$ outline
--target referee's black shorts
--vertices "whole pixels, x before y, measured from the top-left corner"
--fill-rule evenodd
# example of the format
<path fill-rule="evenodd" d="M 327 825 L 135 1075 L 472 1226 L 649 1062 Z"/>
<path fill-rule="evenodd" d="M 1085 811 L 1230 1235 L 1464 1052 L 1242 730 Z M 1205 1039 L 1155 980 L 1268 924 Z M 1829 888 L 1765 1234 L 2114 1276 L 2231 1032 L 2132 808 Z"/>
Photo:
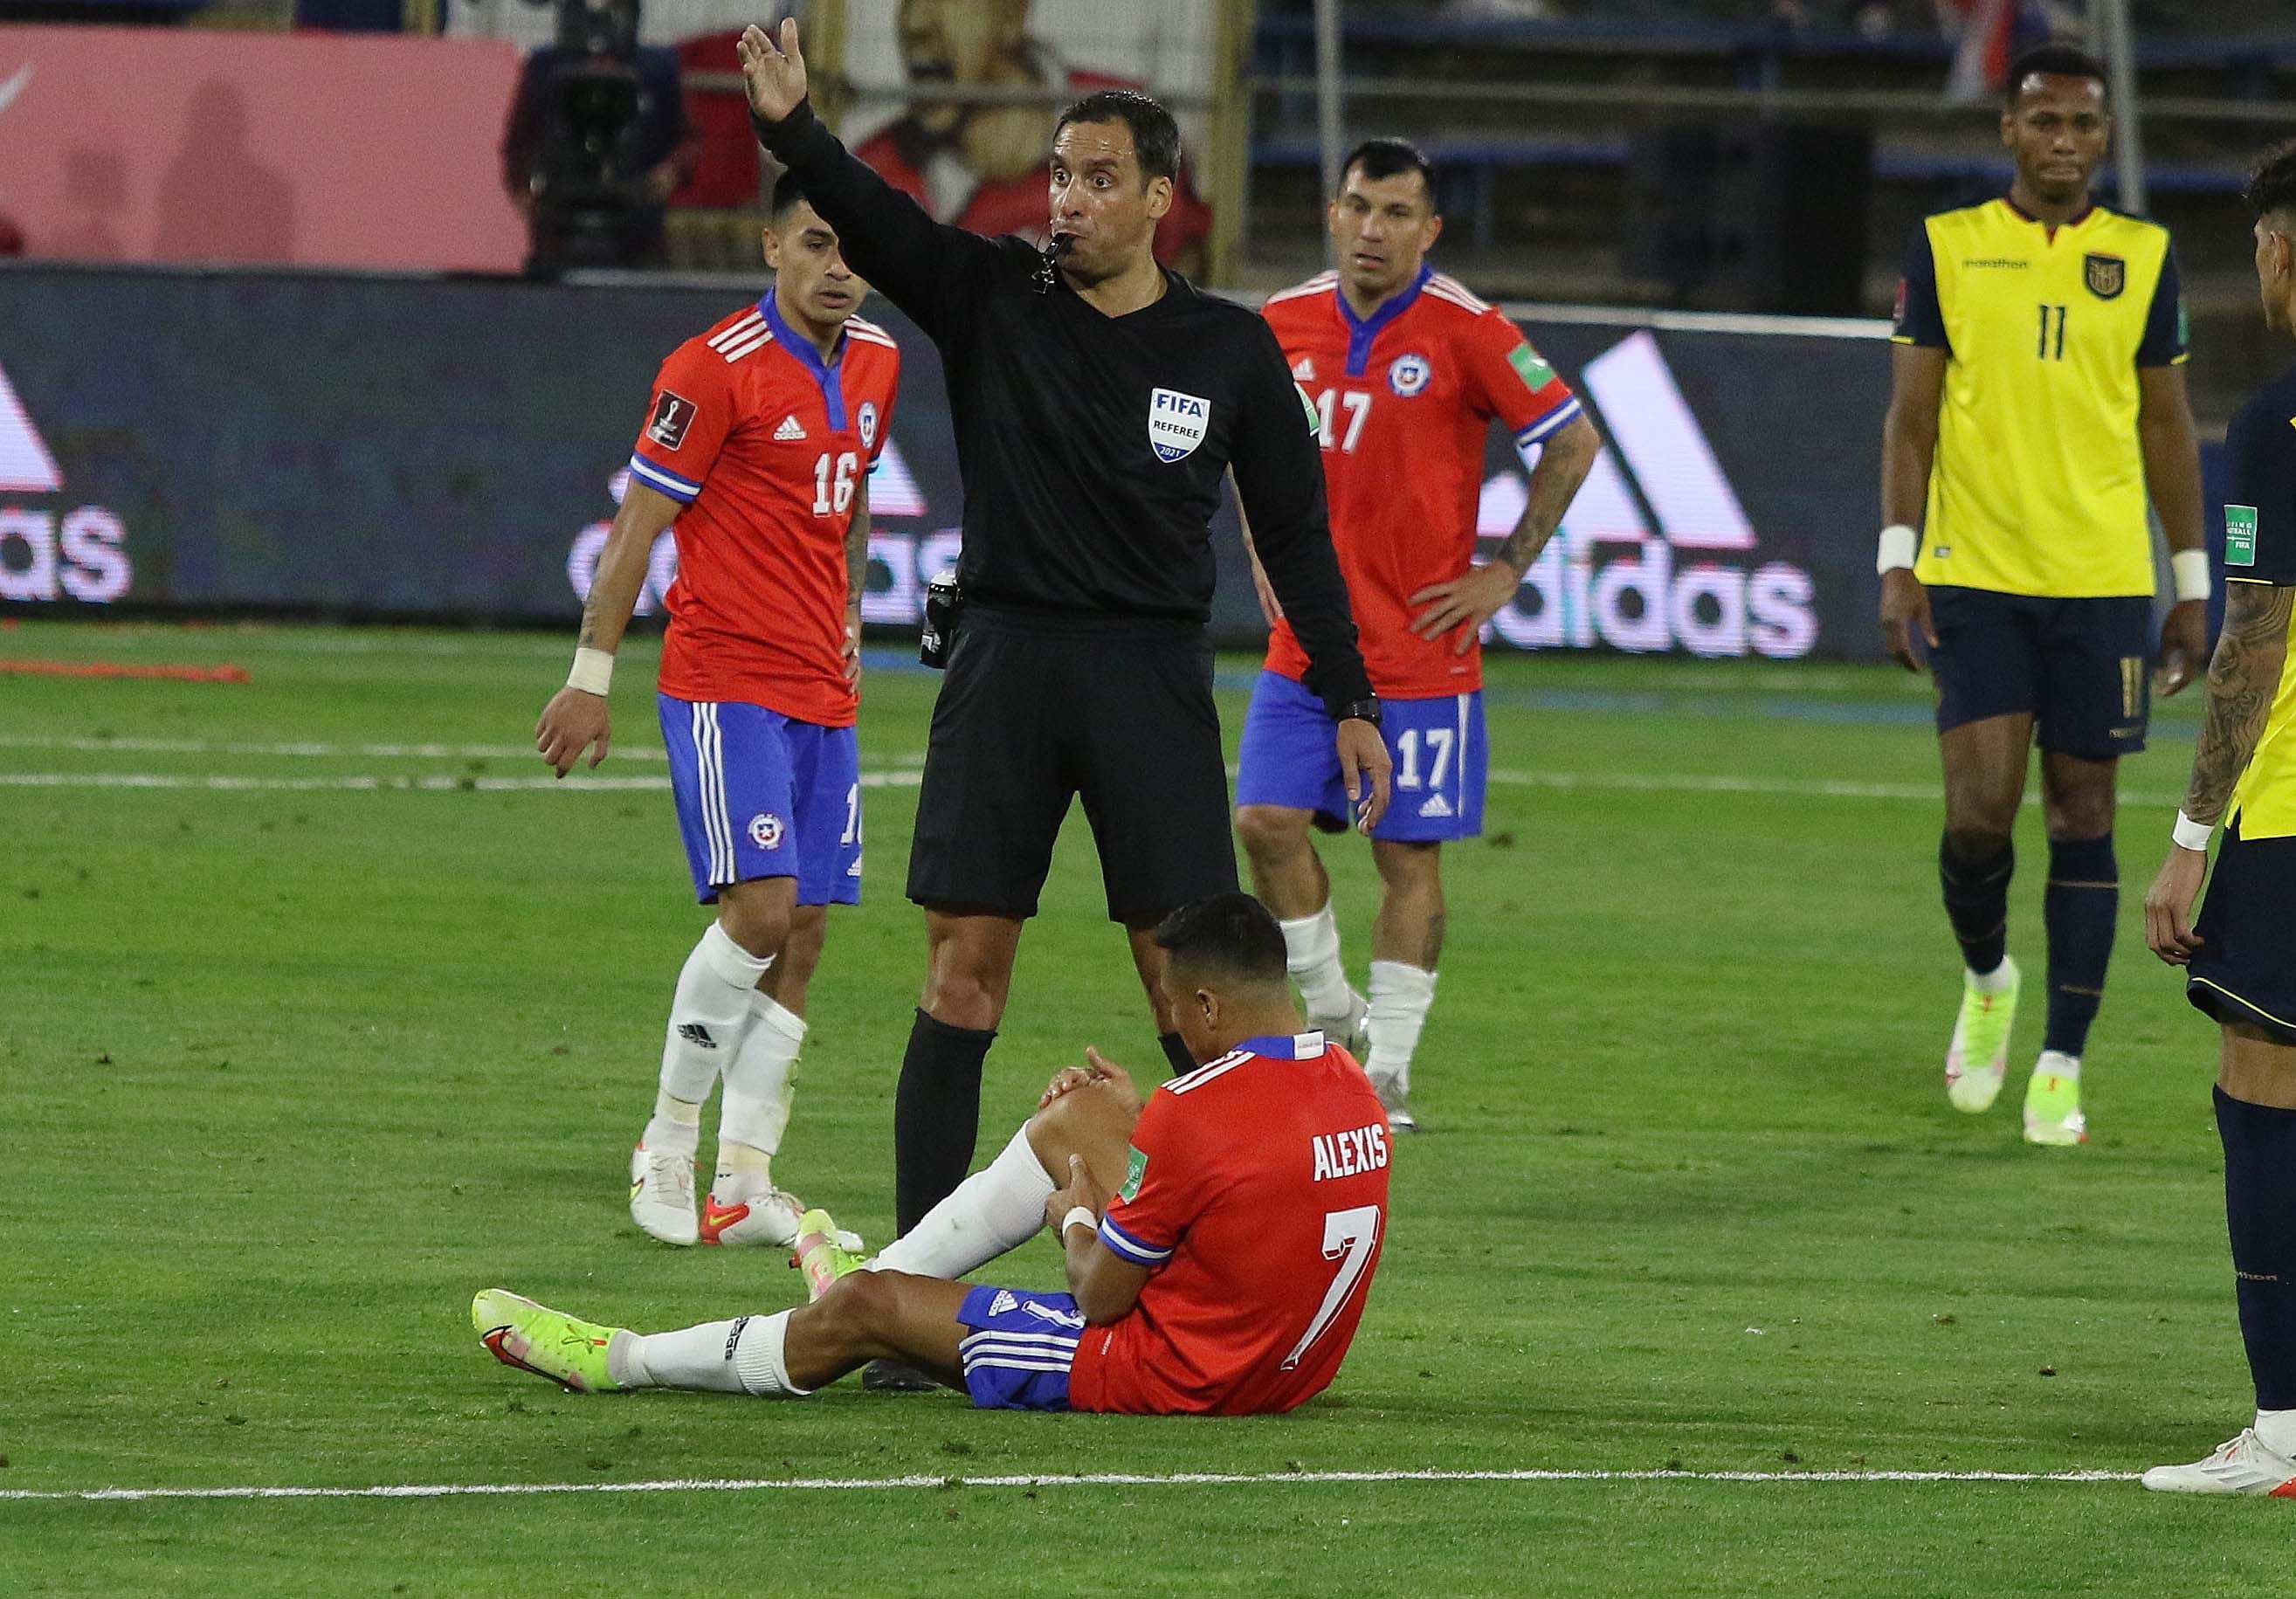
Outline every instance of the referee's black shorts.
<path fill-rule="evenodd" d="M 2255 1027 L 2280 1046 L 2296 1046 L 2296 922 L 2290 913 L 2296 905 L 2296 837 L 2243 838 L 2237 816 L 2222 834 L 2215 865 L 2194 929 L 2202 943 L 2186 968 L 2187 997 L 2192 1004 L 2221 1023 Z"/>
<path fill-rule="evenodd" d="M 1212 653 L 1201 627 L 1189 622 L 1102 618 L 1056 619 L 967 604 L 932 719 L 906 892 L 915 903 L 948 913 L 1033 916 L 1060 828 L 1073 797 L 1081 796 L 1098 849 L 1111 920 L 1137 924 L 1237 884 L 1220 730 L 1211 692 Z"/>

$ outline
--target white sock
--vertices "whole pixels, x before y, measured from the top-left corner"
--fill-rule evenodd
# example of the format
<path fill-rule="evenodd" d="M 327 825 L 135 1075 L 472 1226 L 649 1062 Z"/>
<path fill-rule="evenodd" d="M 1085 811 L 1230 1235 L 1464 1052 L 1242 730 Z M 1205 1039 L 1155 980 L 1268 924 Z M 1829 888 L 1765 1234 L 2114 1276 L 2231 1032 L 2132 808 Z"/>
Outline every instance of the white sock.
<path fill-rule="evenodd" d="M 649 1387 L 771 1396 L 806 1394 L 789 1382 L 783 1362 L 788 1310 L 772 1315 L 704 1324 L 679 1331 L 646 1335 L 619 1332 L 608 1345 L 607 1362 L 610 1375 L 625 1388 Z"/>
<path fill-rule="evenodd" d="M 955 1280 L 1033 1237 L 1044 1226 L 1044 1206 L 1057 1186 L 1029 1144 L 1025 1125 L 988 1168 L 968 1177 L 907 1233 L 869 1261 L 870 1269 L 888 1269 L 944 1280 Z"/>
<path fill-rule="evenodd" d="M 1991 994 L 2005 991 L 2016 979 L 2017 969 L 2013 962 L 2005 955 L 2001 964 L 1989 972 L 1980 973 L 1965 966 L 1965 980 L 1968 986 L 1980 993 Z"/>
<path fill-rule="evenodd" d="M 697 1104 L 707 1099 L 722 1066 L 737 1052 L 751 1022 L 755 984 L 772 964 L 750 955 L 726 933 L 721 923 L 712 922 L 690 955 L 681 972 L 667 1027 L 660 1079 L 662 1093 L 680 1102 Z M 658 1116 L 648 1132 L 648 1147 L 673 1147 L 677 1129 Z M 663 1139 L 657 1144 L 654 1126 L 660 1126 Z"/>
<path fill-rule="evenodd" d="M 1392 1081 L 1399 1090 L 1408 1092 L 1411 1062 L 1436 989 L 1437 973 L 1403 963 L 1375 960 L 1370 964 L 1368 1031 L 1371 1047 L 1365 1069 L 1375 1080 Z"/>
<path fill-rule="evenodd" d="M 663 1088 L 658 1091 L 654 1112 L 643 1134 L 643 1142 L 650 1149 L 690 1156 L 698 1149 L 701 1103 L 680 1100 Z"/>
<path fill-rule="evenodd" d="M 725 1069 L 718 1134 L 718 1180 L 712 1191 L 722 1201 L 771 1188 L 769 1160 L 777 1152 L 791 1113 L 796 1064 L 808 1028 L 804 1021 L 767 996 L 752 991 L 752 1023 Z"/>
<path fill-rule="evenodd" d="M 2268 1448 L 2285 1458 L 2296 1459 L 2296 1410 L 2257 1411 L 2254 1429 L 2259 1439 Z"/>
<path fill-rule="evenodd" d="M 2077 1081 L 2080 1075 L 2080 1059 L 2054 1051 L 2044 1050 L 2037 1059 L 2034 1073 L 2039 1076 L 2054 1076 Z"/>
<path fill-rule="evenodd" d="M 1300 989 L 1309 1021 L 1316 1025 L 1344 1023 L 1351 1011 L 1352 998 L 1341 959 L 1341 937 L 1329 899 L 1322 908 L 1308 917 L 1279 922 L 1287 950 L 1287 964 L 1291 976 Z"/>

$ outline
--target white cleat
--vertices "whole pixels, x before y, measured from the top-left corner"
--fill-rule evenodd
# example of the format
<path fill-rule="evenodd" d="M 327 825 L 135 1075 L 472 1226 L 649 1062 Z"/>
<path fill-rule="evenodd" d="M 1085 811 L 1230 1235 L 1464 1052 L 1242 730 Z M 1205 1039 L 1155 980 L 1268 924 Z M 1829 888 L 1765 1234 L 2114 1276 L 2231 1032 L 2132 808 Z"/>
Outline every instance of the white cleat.
<path fill-rule="evenodd" d="M 1309 1017 L 1310 1025 L 1322 1031 L 1328 1040 L 1339 1043 L 1360 1065 L 1368 1058 L 1370 1044 L 1368 1033 L 1369 1005 L 1366 997 L 1349 988 L 1349 1007 L 1344 1016 L 1335 1019 Z"/>
<path fill-rule="evenodd" d="M 650 1152 L 641 1141 L 633 1152 L 630 1164 L 630 1214 L 646 1234 L 671 1245 L 686 1246 L 696 1244 L 699 1235 L 693 1157 L 668 1152 Z"/>
<path fill-rule="evenodd" d="M 714 1192 L 705 1201 L 700 1221 L 700 1240 L 706 1244 L 733 1248 L 748 1247 L 785 1248 L 796 1242 L 806 1206 L 797 1197 L 774 1187 L 722 1201 Z"/>
<path fill-rule="evenodd" d="M 2141 1485 L 2148 1490 L 2167 1493 L 2296 1498 L 2296 1463 L 2267 1447 L 2249 1428 L 2203 1459 L 2190 1464 L 2157 1466 L 2144 1472 Z"/>
<path fill-rule="evenodd" d="M 1371 1082 L 1387 1115 L 1390 1131 L 1398 1135 L 1414 1133 L 1419 1129 L 1419 1125 L 1408 1106 L 1406 1091 L 1398 1080 L 1391 1077 L 1373 1077 Z"/>

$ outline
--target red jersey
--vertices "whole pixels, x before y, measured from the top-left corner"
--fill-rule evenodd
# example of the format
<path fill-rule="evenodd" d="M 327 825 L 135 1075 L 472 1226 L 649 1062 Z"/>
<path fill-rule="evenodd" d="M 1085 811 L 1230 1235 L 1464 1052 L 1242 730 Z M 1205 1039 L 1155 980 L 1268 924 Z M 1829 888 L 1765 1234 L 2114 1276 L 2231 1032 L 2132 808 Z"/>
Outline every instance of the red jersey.
<path fill-rule="evenodd" d="M 825 364 L 812 341 L 790 329 L 769 294 L 678 348 L 660 368 L 651 412 L 629 464 L 633 478 L 686 505 L 674 524 L 679 570 L 664 600 L 670 613 L 659 679 L 662 693 L 690 701 L 751 702 L 808 723 L 843 727 L 856 721 L 858 697 L 845 676 L 844 645 L 849 583 L 845 543 L 862 483 L 887 441 L 898 385 L 899 349 L 886 331 L 855 316 L 846 322 L 834 361 Z"/>
<path fill-rule="evenodd" d="M 1318 419 L 1332 536 L 1373 683 L 1382 697 L 1445 698 L 1480 687 L 1480 645 L 1454 654 L 1454 634 L 1426 640 L 1411 634 L 1412 594 L 1464 575 L 1472 564 L 1488 423 L 1496 417 L 1523 448 L 1542 442 L 1581 414 L 1580 404 L 1506 316 L 1446 276 L 1423 266 L 1417 281 L 1359 320 L 1341 293 L 1336 273 L 1327 272 L 1270 298 L 1263 310 Z M 1300 680 L 1309 663 L 1288 624 L 1278 622 L 1270 635 L 1267 669 Z"/>
<path fill-rule="evenodd" d="M 1363 1070 L 1348 1054 L 1311 1031 L 1291 1037 L 1259 1038 L 1158 1088 L 1136 1123 L 1129 1174 L 1102 1222 L 1102 1242 L 1121 1259 L 1154 1268 L 1132 1310 L 1113 1323 L 1084 1330 L 1069 1380 L 1073 1409 L 1143 1414 L 1260 1414 L 1287 1411 L 1324 1390 L 1335 1375 L 1356 1332 L 1383 1241 L 1389 1181 L 1389 1134 L 1384 1112 Z"/>

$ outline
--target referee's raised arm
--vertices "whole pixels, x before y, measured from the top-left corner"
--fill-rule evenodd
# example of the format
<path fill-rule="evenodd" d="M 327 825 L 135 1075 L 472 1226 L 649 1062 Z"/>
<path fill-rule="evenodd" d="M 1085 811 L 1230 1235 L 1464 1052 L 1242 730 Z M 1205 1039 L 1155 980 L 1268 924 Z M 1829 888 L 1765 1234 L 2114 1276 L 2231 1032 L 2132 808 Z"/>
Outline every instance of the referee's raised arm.
<path fill-rule="evenodd" d="M 763 145 L 793 174 L 815 210 L 837 231 L 843 255 L 855 270 L 908 316 L 930 337 L 939 340 L 953 311 L 971 296 L 970 273 L 994 260 L 996 246 L 982 236 L 934 220 L 914 199 L 894 188 L 865 163 L 852 155 L 816 116 L 809 102 L 797 20 L 783 20 L 777 40 L 752 23 L 736 44 L 755 128 Z"/>

